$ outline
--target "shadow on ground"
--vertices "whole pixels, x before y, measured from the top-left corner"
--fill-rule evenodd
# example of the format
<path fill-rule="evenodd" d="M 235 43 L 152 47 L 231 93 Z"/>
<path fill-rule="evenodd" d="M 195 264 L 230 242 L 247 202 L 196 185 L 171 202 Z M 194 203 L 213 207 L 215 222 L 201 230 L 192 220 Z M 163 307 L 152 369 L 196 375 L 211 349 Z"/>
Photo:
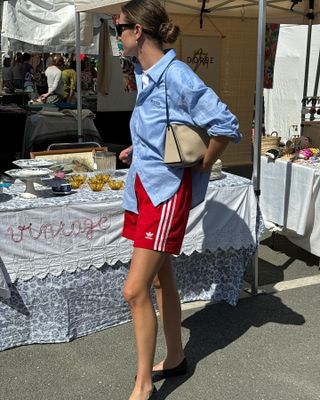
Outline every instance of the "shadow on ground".
<path fill-rule="evenodd" d="M 285 237 L 278 234 L 273 237 L 270 232 L 266 232 L 259 245 L 258 278 L 258 285 L 261 286 L 279 283 L 279 282 L 302 278 L 319 274 L 320 269 L 319 264 L 320 258 L 300 248 L 292 243 Z M 249 267 L 245 274 L 244 280 L 251 285 L 252 277 L 252 271 Z"/>
<path fill-rule="evenodd" d="M 303 325 L 306 319 L 301 315 L 282 303 L 281 299 L 271 295 L 266 296 L 258 296 L 254 298 L 244 299 L 235 307 L 229 305 L 225 303 L 213 304 L 207 306 L 183 320 L 182 326 L 190 330 L 189 340 L 185 347 L 184 352 L 188 362 L 188 374 L 178 378 L 165 380 L 162 385 L 158 390 L 158 400 L 164 400 L 181 385 L 194 375 L 199 362 L 211 354 L 226 347 L 244 334 L 252 327 L 259 327 L 271 322 L 279 324 L 294 325 Z"/>

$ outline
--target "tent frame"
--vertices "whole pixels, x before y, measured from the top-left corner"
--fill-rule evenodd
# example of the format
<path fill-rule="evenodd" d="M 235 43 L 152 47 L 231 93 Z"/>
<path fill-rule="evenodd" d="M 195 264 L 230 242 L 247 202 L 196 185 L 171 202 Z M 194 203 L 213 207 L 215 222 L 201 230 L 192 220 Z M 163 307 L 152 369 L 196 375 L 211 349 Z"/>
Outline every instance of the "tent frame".
<path fill-rule="evenodd" d="M 267 6 L 279 10 L 289 12 L 286 8 L 276 5 L 280 0 L 245 0 L 249 4 L 235 5 L 227 6 L 233 2 L 233 0 L 222 0 L 222 2 L 210 8 L 205 8 L 205 1 L 203 1 L 203 5 L 201 9 L 200 20 L 202 19 L 202 14 L 217 11 L 224 11 L 239 8 L 243 9 L 247 7 L 258 6 L 258 25 L 257 48 L 256 81 L 255 112 L 254 121 L 255 131 L 253 147 L 253 168 L 252 181 L 257 201 L 257 206 L 259 207 L 261 168 L 261 144 L 263 112 L 263 88 L 264 66 L 265 42 L 265 33 Z M 309 10 L 307 15 L 309 24 L 307 42 L 306 64 L 304 81 L 305 91 L 307 86 L 308 78 L 310 52 L 311 34 L 314 15 L 314 0 L 309 0 Z M 251 295 L 258 295 L 258 248 L 251 261 L 252 272 Z M 192 10 L 199 11 L 199 8 L 189 5 L 184 4 L 174 0 L 166 0 L 166 3 L 180 6 Z M 78 42 L 76 48 L 76 56 L 80 61 L 80 47 Z M 294 4 L 292 4 L 291 11 L 304 17 L 305 14 L 300 11 L 293 10 Z M 78 118 L 81 118 L 81 104 L 78 104 Z M 75 19 L 80 26 L 80 16 Z M 77 41 L 81 39 L 76 35 Z M 80 14 L 80 11 L 76 11 L 76 14 Z M 79 137 L 82 136 L 79 129 Z M 80 123 L 78 127 L 80 130 Z"/>
<path fill-rule="evenodd" d="M 77 125 L 78 141 L 81 142 L 83 141 L 82 117 L 82 106 L 81 83 L 81 71 L 80 48 L 80 12 L 75 12 L 75 30 L 76 36 L 75 34 L 76 40 L 75 48 L 76 58 L 76 63 L 77 85 Z"/>
<path fill-rule="evenodd" d="M 259 0 L 258 28 L 257 49 L 256 85 L 255 124 L 254 122 L 255 130 L 254 138 L 253 171 L 252 180 L 258 204 L 259 207 L 260 186 L 261 164 L 261 144 L 262 128 L 263 106 L 263 87 L 264 65 L 265 43 L 266 10 L 266 0 Z M 258 249 L 257 249 L 252 261 L 252 274 L 251 293 L 254 295 L 258 294 Z"/>

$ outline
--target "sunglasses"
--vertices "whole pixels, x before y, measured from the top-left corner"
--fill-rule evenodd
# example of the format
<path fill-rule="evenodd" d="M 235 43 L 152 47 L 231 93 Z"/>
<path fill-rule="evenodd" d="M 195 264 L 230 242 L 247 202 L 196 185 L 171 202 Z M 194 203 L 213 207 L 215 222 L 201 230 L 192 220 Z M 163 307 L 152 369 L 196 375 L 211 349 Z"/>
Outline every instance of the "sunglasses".
<path fill-rule="evenodd" d="M 120 24 L 120 23 L 115 25 L 117 33 L 117 34 L 120 38 L 123 32 L 126 28 L 131 28 L 131 29 L 135 27 L 136 24 L 132 23 L 128 23 Z"/>

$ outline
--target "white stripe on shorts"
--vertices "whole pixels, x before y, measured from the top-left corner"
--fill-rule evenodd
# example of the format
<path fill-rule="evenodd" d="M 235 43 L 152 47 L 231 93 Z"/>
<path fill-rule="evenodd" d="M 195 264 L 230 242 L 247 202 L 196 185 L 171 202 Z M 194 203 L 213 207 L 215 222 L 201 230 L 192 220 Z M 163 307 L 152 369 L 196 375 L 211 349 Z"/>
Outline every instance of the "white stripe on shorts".
<path fill-rule="evenodd" d="M 160 251 L 164 251 L 169 233 L 171 228 L 176 203 L 177 195 L 176 193 L 173 198 L 164 203 L 162 210 L 161 216 L 157 232 L 154 246 L 154 250 Z"/>
<path fill-rule="evenodd" d="M 171 213 L 169 222 L 165 237 L 164 244 L 163 242 L 163 247 L 162 251 L 165 251 L 165 248 L 172 224 L 172 222 L 175 210 L 177 198 L 177 194 L 175 194 L 173 201 L 172 211 Z"/>

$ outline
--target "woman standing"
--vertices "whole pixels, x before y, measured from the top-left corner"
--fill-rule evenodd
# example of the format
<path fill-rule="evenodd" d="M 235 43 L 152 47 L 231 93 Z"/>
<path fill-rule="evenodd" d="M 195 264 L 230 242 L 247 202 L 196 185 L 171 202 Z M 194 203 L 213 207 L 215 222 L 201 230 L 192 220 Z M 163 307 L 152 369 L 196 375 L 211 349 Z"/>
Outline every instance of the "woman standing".
<path fill-rule="evenodd" d="M 120 153 L 119 159 L 130 164 L 126 185 L 123 204 L 125 211 L 123 236 L 134 242 L 134 249 L 129 271 L 123 293 L 130 306 L 133 320 L 137 354 L 137 374 L 134 388 L 128 400 L 143 400 L 155 398 L 156 390 L 152 382 L 187 372 L 187 362 L 184 356 L 181 338 L 181 308 L 171 263 L 171 254 L 180 254 L 181 247 L 190 209 L 204 200 L 209 178 L 211 167 L 228 145 L 229 141 L 238 142 L 241 136 L 238 130 L 238 123 L 235 117 L 220 100 L 185 63 L 178 61 L 174 50 L 163 51 L 163 43 L 173 43 L 179 35 L 179 28 L 171 22 L 164 8 L 158 0 L 132 0 L 123 6 L 116 28 L 122 42 L 125 56 L 131 56 L 138 61 L 135 65 L 135 70 L 138 92 L 136 103 L 130 122 L 132 145 Z M 166 84 L 171 123 L 198 125 L 206 129 L 210 138 L 210 144 L 202 162 L 193 169 L 167 167 L 163 161 L 163 157 L 166 123 L 165 96 L 165 81 Z M 153 367 L 157 330 L 157 321 L 150 295 L 150 289 L 152 284 L 156 287 L 157 301 L 165 334 L 167 353 L 163 361 Z"/>
<path fill-rule="evenodd" d="M 7 56 L 8 57 L 5 56 L 3 61 L 2 76 L 2 81 L 3 89 L 7 90 L 8 91 L 13 91 L 13 74 L 11 64 L 11 58 Z"/>
<path fill-rule="evenodd" d="M 62 71 L 62 76 L 64 84 L 64 102 L 69 103 L 73 103 L 74 101 L 75 94 L 76 90 L 76 82 L 77 78 L 76 69 L 76 63 L 72 59 L 73 56 L 71 54 L 70 58 L 66 58 L 65 60 L 64 67 Z"/>

